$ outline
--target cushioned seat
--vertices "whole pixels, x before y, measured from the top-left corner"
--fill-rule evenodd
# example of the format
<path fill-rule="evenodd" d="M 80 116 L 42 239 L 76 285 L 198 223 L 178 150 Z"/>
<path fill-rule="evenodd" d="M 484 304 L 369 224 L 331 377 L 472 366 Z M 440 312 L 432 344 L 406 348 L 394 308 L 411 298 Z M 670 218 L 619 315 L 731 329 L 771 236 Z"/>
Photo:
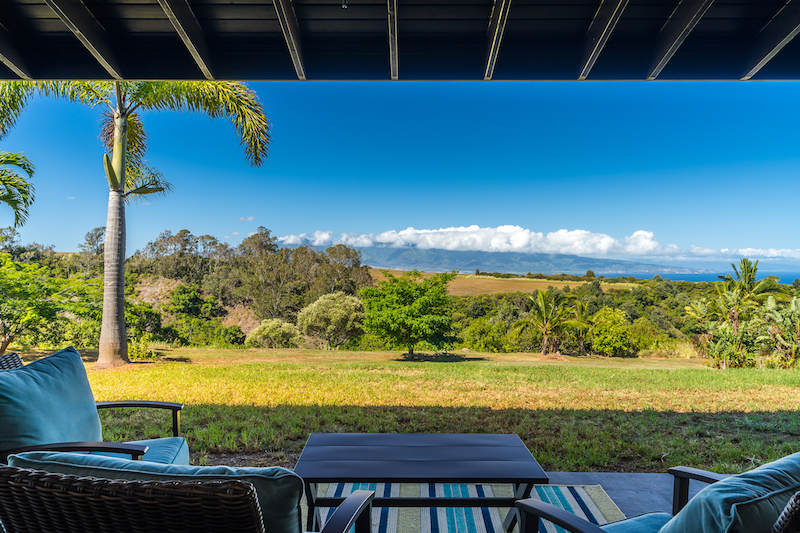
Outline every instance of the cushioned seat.
<path fill-rule="evenodd" d="M 153 439 L 138 441 L 128 441 L 127 444 L 139 444 L 148 446 L 148 451 L 142 456 L 141 460 L 156 463 L 167 464 L 190 465 L 190 460 L 188 444 L 185 439 L 180 437 L 168 437 L 166 438 Z M 129 455 L 104 452 L 88 452 L 92 455 L 99 455 L 126 459 L 130 459 Z"/>
<path fill-rule="evenodd" d="M 597 533 L 603 531 L 617 533 L 769 533 L 789 500 L 800 488 L 800 453 L 795 453 L 742 474 L 726 477 L 704 488 L 674 516 L 663 513 L 652 513 L 610 524 L 599 528 L 548 504 L 534 500 L 523 500 L 516 504 L 527 515 L 524 520 L 529 522 L 528 516 L 539 517 L 557 523 L 569 523 L 568 531 L 580 533 Z M 682 478 L 702 479 L 709 476 L 694 477 L 690 475 L 674 473 Z M 670 470 L 691 470 L 678 468 Z"/>
<path fill-rule="evenodd" d="M 160 464 L 105 456 L 57 452 L 29 452 L 9 456 L 9 466 L 59 473 L 110 479 L 156 481 L 169 481 L 235 479 L 250 482 L 254 485 L 265 523 L 269 525 L 269 533 L 297 533 L 301 531 L 302 520 L 300 502 L 303 495 L 303 480 L 293 472 L 280 467 L 264 468 L 233 468 L 222 466 L 193 466 Z"/>
<path fill-rule="evenodd" d="M 8 451 L 56 443 L 98 443 L 102 441 L 102 430 L 98 411 L 84 365 L 78 352 L 73 347 L 69 347 L 21 367 L 0 371 L 0 462 Z M 147 440 L 129 444 L 141 444 L 150 448 L 145 455 L 146 460 L 154 462 L 189 464 L 189 452 L 185 439 L 175 436 L 170 438 Z M 181 404 L 170 404 L 171 409 L 180 409 Z M 153 404 L 157 402 L 137 402 Z M 177 432 L 177 424 L 172 431 Z"/>

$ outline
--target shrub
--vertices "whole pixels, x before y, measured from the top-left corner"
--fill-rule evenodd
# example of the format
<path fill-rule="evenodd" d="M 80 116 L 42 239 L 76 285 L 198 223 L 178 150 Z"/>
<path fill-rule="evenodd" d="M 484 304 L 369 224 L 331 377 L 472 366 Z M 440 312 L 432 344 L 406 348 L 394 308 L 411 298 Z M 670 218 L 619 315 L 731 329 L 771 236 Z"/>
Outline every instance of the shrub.
<path fill-rule="evenodd" d="M 338 347 L 344 344 L 349 340 L 358 336 L 362 333 L 362 324 L 364 316 L 363 306 L 358 298 L 341 292 L 324 295 L 300 311 L 297 322 L 299 329 L 307 335 L 318 337 L 324 340 L 328 349 Z"/>
<path fill-rule="evenodd" d="M 605 307 L 597 312 L 593 319 L 594 326 L 592 339 L 592 343 L 595 351 L 612 356 L 624 356 L 631 352 L 631 345 L 630 332 L 626 320 L 625 314 L 622 310 Z"/>
<path fill-rule="evenodd" d="M 245 342 L 245 346 L 251 348 L 256 348 L 260 347 L 269 348 L 284 348 L 297 347 L 302 340 L 302 336 L 296 326 L 290 323 L 277 319 L 266 319 L 254 330 L 247 335 Z"/>

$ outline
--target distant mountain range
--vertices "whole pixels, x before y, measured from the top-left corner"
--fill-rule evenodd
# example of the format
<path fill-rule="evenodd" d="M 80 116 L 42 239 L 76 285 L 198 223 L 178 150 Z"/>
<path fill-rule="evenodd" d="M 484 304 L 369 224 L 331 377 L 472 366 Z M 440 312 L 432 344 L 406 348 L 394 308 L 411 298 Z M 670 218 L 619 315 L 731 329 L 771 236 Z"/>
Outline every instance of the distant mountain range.
<path fill-rule="evenodd" d="M 496 272 L 520 274 L 533 273 L 540 273 L 549 275 L 562 273 L 582 275 L 591 269 L 596 275 L 617 274 L 692 274 L 710 272 L 707 270 L 649 264 L 618 260 L 593 258 L 561 254 L 545 254 L 506 252 L 454 251 L 436 249 L 377 247 L 361 247 L 362 263 L 377 268 L 439 272 L 458 270 L 464 273 L 471 273 L 478 269 L 484 272 Z"/>

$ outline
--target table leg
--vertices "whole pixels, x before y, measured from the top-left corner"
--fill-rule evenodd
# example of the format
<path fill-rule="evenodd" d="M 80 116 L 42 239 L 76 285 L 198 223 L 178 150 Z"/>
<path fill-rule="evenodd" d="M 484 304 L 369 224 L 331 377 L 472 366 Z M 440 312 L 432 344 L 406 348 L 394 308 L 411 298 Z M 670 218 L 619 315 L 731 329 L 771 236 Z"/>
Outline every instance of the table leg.
<path fill-rule="evenodd" d="M 511 532 L 516 524 L 519 520 L 519 511 L 516 507 L 512 507 L 509 511 L 505 519 L 503 525 L 506 532 Z M 529 483 L 521 484 L 514 484 L 514 498 L 518 500 L 529 498 L 533 485 Z"/>
<path fill-rule="evenodd" d="M 308 512 L 306 529 L 310 532 L 320 531 L 321 526 L 321 516 L 318 508 L 316 504 L 317 494 L 317 484 L 305 483 L 305 489 L 307 500 Z"/>

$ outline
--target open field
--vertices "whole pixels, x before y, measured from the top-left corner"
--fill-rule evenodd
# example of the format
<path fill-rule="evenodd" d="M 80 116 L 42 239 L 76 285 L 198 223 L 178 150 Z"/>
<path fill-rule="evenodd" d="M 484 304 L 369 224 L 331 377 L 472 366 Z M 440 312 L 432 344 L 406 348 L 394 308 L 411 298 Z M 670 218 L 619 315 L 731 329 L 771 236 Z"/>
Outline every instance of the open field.
<path fill-rule="evenodd" d="M 310 432 L 493 432 L 518 434 L 547 471 L 664 471 L 670 466 L 681 464 L 724 471 L 740 471 L 798 450 L 800 431 L 800 372 L 763 370 L 710 370 L 696 360 L 580 358 L 526 354 L 480 354 L 472 352 L 419 361 L 406 361 L 396 352 L 331 352 L 312 350 L 217 350 L 181 349 L 163 351 L 158 362 L 133 364 L 116 371 L 88 372 L 97 399 L 162 399 L 186 403 L 182 424 L 196 463 L 293 465 Z M 120 412 L 103 415 L 106 440 L 130 440 L 168 434 L 168 415 Z M 90 364 L 96 355 L 87 352 L 85 361 Z"/>
<path fill-rule="evenodd" d="M 566 286 L 573 288 L 587 282 L 565 282 L 539 279 L 519 278 L 496 278 L 488 276 L 477 276 L 473 274 L 459 274 L 449 285 L 449 293 L 454 296 L 472 295 L 519 291 L 524 292 L 532 292 L 536 290 L 546 290 L 549 285 L 560 289 Z M 601 287 L 604 291 L 610 289 L 631 289 L 635 284 L 623 283 L 605 284 L 601 283 Z M 375 280 L 385 279 L 380 269 L 371 269 L 370 273 Z M 404 271 L 388 270 L 393 276 L 403 276 Z M 434 274 L 426 273 L 426 277 Z"/>

